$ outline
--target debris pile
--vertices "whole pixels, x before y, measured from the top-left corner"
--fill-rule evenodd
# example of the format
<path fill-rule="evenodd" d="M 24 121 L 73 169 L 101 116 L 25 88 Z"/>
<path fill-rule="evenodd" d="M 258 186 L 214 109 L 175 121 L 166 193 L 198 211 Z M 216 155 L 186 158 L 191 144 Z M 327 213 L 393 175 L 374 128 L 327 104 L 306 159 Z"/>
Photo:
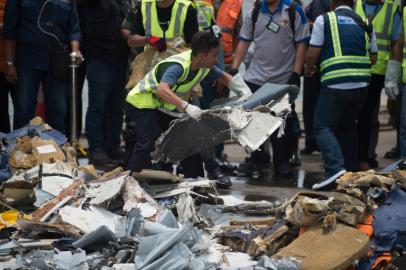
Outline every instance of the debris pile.
<path fill-rule="evenodd" d="M 106 173 L 98 171 L 91 165 L 80 166 L 76 161 L 74 153 L 62 135 L 37 119 L 36 123 L 8 134 L 1 134 L 1 149 L 0 176 L 2 181 L 0 187 L 0 265 L 5 269 L 152 269 L 156 270 L 205 269 L 307 269 L 316 270 L 377 269 L 383 265 L 388 267 L 406 246 L 406 211 L 406 171 L 398 170 L 388 173 L 365 172 L 347 173 L 337 181 L 338 187 L 332 192 L 300 192 L 285 202 L 258 201 L 254 202 L 243 201 L 229 195 L 219 196 L 212 181 L 205 179 L 189 179 L 166 172 L 147 170 L 132 175 L 121 168 Z"/>

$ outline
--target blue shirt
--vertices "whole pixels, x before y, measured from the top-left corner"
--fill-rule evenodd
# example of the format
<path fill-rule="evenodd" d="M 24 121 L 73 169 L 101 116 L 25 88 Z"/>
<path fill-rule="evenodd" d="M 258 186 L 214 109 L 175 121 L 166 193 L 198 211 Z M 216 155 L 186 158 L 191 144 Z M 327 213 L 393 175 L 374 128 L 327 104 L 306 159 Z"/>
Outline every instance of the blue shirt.
<path fill-rule="evenodd" d="M 80 41 L 80 31 L 79 20 L 75 4 L 73 0 L 50 0 L 46 1 L 34 0 L 7 0 L 5 9 L 3 34 L 5 39 L 16 41 L 16 58 L 17 68 L 21 67 L 45 70 L 50 69 L 51 57 L 51 52 L 57 46 L 56 36 L 62 44 L 66 45 L 73 40 Z M 41 30 L 38 26 L 38 17 L 39 23 Z"/>

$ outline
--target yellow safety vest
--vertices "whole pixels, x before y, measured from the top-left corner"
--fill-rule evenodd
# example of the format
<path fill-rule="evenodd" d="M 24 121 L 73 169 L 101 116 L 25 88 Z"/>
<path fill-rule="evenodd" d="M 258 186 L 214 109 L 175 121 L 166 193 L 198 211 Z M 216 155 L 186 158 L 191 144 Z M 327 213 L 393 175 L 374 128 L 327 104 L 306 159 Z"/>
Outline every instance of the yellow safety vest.
<path fill-rule="evenodd" d="M 364 46 L 365 55 L 360 54 L 358 55 L 343 55 L 342 44 L 337 21 L 337 16 L 335 12 L 327 12 L 328 19 L 328 23 L 330 26 L 331 40 L 331 46 L 328 44 L 325 45 L 333 49 L 333 53 L 330 57 L 323 59 L 320 65 L 321 77 L 321 83 L 326 86 L 339 83 L 348 82 L 368 82 L 371 75 L 371 64 L 368 52 L 369 47 L 367 34 L 365 32 L 365 48 Z M 326 40 L 330 40 L 330 38 L 326 37 Z M 328 25 L 326 21 L 324 25 Z"/>
<path fill-rule="evenodd" d="M 403 31 L 404 29 L 403 36 L 404 40 L 403 49 L 403 58 L 402 65 L 403 73 L 402 80 L 403 84 L 406 84 L 406 7 L 404 7 L 403 12 Z"/>
<path fill-rule="evenodd" d="M 211 26 L 211 23 L 214 17 L 214 8 L 211 0 L 194 0 L 195 5 L 197 10 L 199 30 L 201 31 Z"/>
<path fill-rule="evenodd" d="M 384 75 L 386 72 L 387 64 L 389 60 L 391 53 L 391 36 L 393 25 L 393 21 L 395 13 L 399 6 L 396 2 L 389 0 L 385 0 L 385 1 L 381 8 L 371 22 L 373 26 L 375 32 L 378 49 L 378 53 L 377 60 L 376 64 L 372 66 L 371 71 L 372 74 Z M 365 19 L 367 18 L 364 11 L 363 6 L 362 0 L 357 0 L 356 4 L 355 11 L 358 15 Z"/>
<path fill-rule="evenodd" d="M 179 63 L 183 68 L 183 74 L 172 88 L 172 89 L 177 96 L 185 100 L 188 100 L 188 93 L 192 90 L 194 86 L 201 82 L 209 73 L 211 69 L 205 68 L 199 69 L 192 81 L 186 81 L 190 72 L 191 62 L 191 50 L 189 50 L 179 54 L 171 56 L 157 64 L 129 93 L 127 96 L 126 101 L 138 109 L 154 109 L 163 107 L 168 110 L 172 110 L 177 109 L 175 105 L 165 102 L 155 95 L 159 83 L 157 79 L 157 73 L 160 66 L 165 63 Z"/>
<path fill-rule="evenodd" d="M 188 9 L 191 4 L 191 2 L 187 0 L 176 0 L 172 9 L 171 18 L 169 24 L 168 29 L 164 32 L 159 24 L 159 21 L 157 12 L 156 1 L 154 0 L 142 0 L 141 9 L 143 21 L 143 25 L 145 30 L 145 36 L 147 37 L 154 36 L 164 38 L 168 41 L 170 41 L 177 37 L 181 37 L 184 36 L 183 31 Z"/>

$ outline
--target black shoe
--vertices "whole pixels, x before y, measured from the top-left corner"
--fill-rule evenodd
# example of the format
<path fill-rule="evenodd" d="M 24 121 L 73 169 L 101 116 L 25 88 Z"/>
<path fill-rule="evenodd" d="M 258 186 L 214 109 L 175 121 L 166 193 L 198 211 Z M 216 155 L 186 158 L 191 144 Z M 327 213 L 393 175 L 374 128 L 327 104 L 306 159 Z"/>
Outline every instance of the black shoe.
<path fill-rule="evenodd" d="M 288 164 L 281 164 L 276 167 L 274 173 L 275 176 L 288 177 L 293 175 L 293 171 Z"/>
<path fill-rule="evenodd" d="M 369 167 L 374 169 L 377 168 L 378 168 L 378 161 L 375 159 L 368 159 L 368 163 Z"/>
<path fill-rule="evenodd" d="M 246 158 L 244 163 L 241 163 L 238 168 L 237 171 L 237 172 L 241 174 L 248 175 L 252 174 L 256 171 L 252 162 L 250 158 Z"/>
<path fill-rule="evenodd" d="M 120 148 L 118 148 L 108 152 L 107 154 L 111 159 L 116 160 L 123 160 L 125 157 L 125 151 L 124 151 Z"/>
<path fill-rule="evenodd" d="M 220 158 L 216 158 L 216 162 L 217 162 L 220 168 L 221 169 L 228 172 L 231 172 L 237 169 L 237 166 L 233 164 L 230 163 L 227 158 L 227 155 L 222 155 Z"/>
<path fill-rule="evenodd" d="M 395 147 L 393 148 L 389 151 L 385 153 L 385 158 L 392 159 L 396 159 L 400 157 L 400 149 Z"/>
<path fill-rule="evenodd" d="M 216 186 L 219 188 L 227 188 L 231 187 L 232 183 L 229 177 L 223 174 L 219 168 L 217 168 L 212 171 L 208 171 L 208 178 L 211 180 L 216 180 Z"/>
<path fill-rule="evenodd" d="M 289 165 L 293 167 L 301 166 L 302 162 L 301 164 L 301 160 L 298 153 L 295 153 L 289 160 Z"/>
<path fill-rule="evenodd" d="M 318 152 L 319 150 L 317 146 L 309 147 L 311 146 L 305 146 L 305 148 L 303 148 L 300 152 L 301 155 L 310 155 L 314 152 Z"/>
<path fill-rule="evenodd" d="M 402 159 L 397 165 L 397 168 L 401 170 L 406 170 L 406 159 Z"/>
<path fill-rule="evenodd" d="M 114 163 L 114 161 L 109 157 L 104 149 L 100 148 L 97 148 L 89 152 L 89 164 L 105 164 Z"/>
<path fill-rule="evenodd" d="M 250 158 L 246 158 L 245 161 L 245 163 L 240 164 L 240 165 L 237 170 L 238 173 L 246 175 L 250 175 L 267 170 L 271 167 L 271 163 L 261 163 L 259 164 L 255 163 L 254 164 Z"/>

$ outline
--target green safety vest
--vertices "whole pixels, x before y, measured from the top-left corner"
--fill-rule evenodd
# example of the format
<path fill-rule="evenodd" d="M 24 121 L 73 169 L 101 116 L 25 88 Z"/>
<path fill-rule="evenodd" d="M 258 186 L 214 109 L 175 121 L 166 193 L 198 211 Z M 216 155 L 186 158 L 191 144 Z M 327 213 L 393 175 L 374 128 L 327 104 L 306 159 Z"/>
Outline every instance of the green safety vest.
<path fill-rule="evenodd" d="M 183 29 L 187 14 L 187 10 L 192 3 L 187 0 L 175 0 L 171 15 L 171 19 L 169 23 L 168 29 L 164 32 L 159 24 L 159 22 L 155 0 L 142 0 L 141 9 L 143 21 L 143 25 L 145 30 L 145 36 L 147 37 L 154 36 L 164 38 L 168 41 L 170 41 L 177 37 L 181 37 L 184 36 Z"/>
<path fill-rule="evenodd" d="M 194 0 L 194 2 L 196 6 L 198 16 L 198 20 L 199 30 L 201 31 L 206 29 L 210 27 L 211 25 L 212 20 L 214 16 L 214 8 L 212 3 L 208 0 Z"/>
<path fill-rule="evenodd" d="M 404 31 L 403 36 L 404 40 L 403 49 L 403 58 L 402 65 L 403 73 L 402 80 L 403 84 L 406 84 L 406 7 L 404 7 L 403 12 L 403 29 Z"/>
<path fill-rule="evenodd" d="M 384 75 L 386 72 L 387 64 L 389 60 L 391 52 L 391 34 L 392 32 L 394 15 L 399 7 L 400 6 L 393 1 L 389 0 L 385 0 L 385 1 L 381 8 L 372 21 L 372 24 L 375 32 L 378 50 L 377 60 L 376 64 L 372 66 L 371 70 L 372 74 Z M 367 18 L 363 9 L 362 0 L 357 0 L 356 4 L 355 11 L 358 15 L 365 19 Z"/>
<path fill-rule="evenodd" d="M 209 73 L 211 69 L 205 68 L 199 69 L 192 81 L 186 81 L 190 72 L 191 62 L 191 50 L 189 50 L 179 54 L 171 56 L 157 64 L 129 93 L 127 96 L 126 101 L 138 109 L 149 109 L 164 108 L 171 111 L 177 108 L 175 105 L 165 102 L 155 95 L 159 83 L 157 79 L 157 74 L 159 67 L 166 63 L 179 63 L 183 68 L 183 73 L 174 86 L 172 86 L 172 91 L 179 97 L 185 100 L 188 100 L 188 93 L 192 90 L 194 86 L 201 82 Z"/>
<path fill-rule="evenodd" d="M 368 78 L 371 76 L 370 59 L 368 53 L 369 46 L 367 34 L 365 32 L 365 39 L 366 43 L 365 46 L 367 55 L 364 56 L 360 55 L 343 55 L 340 36 L 338 28 L 337 17 L 336 12 L 328 12 L 327 15 L 329 19 L 332 43 L 334 52 L 334 56 L 323 60 L 320 65 L 321 77 L 321 81 L 322 85 L 329 85 L 337 83 L 340 81 L 356 81 L 360 78 Z"/>

